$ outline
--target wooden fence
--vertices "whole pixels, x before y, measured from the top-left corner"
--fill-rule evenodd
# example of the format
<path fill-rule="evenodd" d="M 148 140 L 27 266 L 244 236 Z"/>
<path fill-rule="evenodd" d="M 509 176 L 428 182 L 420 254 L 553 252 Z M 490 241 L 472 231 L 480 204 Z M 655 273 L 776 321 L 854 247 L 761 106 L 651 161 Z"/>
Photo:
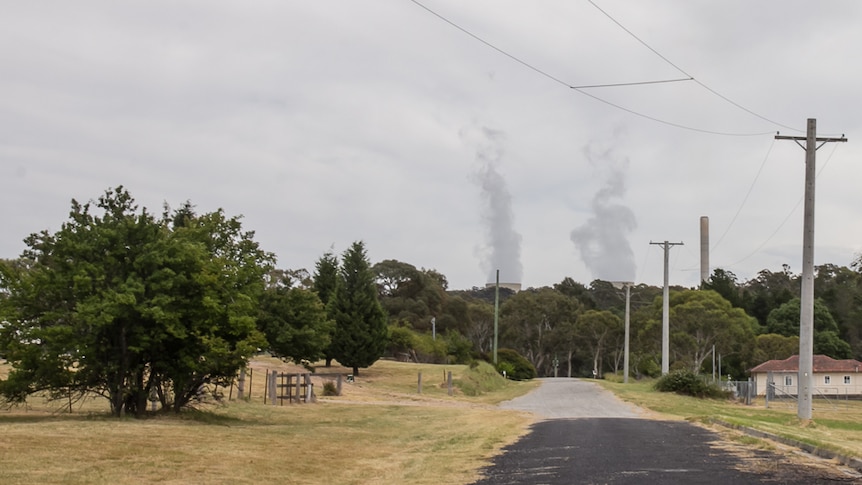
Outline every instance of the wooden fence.
<path fill-rule="evenodd" d="M 260 369 L 249 368 L 241 370 L 237 377 L 231 382 L 228 397 L 229 401 L 235 399 L 248 401 L 261 400 L 266 404 L 303 403 L 314 402 L 316 399 L 314 379 L 319 382 L 321 387 L 326 381 L 333 382 L 336 388 L 336 395 L 341 396 L 343 382 L 345 378 L 349 381 L 352 376 L 339 373 L 287 373 L 266 369 L 263 376 Z"/>

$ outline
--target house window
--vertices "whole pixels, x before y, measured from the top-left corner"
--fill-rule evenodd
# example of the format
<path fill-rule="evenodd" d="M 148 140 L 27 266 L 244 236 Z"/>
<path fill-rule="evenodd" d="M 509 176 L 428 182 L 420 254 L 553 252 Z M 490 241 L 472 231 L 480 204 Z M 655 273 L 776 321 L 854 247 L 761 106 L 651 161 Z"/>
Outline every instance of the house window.
<path fill-rule="evenodd" d="M 849 385 L 851 383 L 850 379 L 852 378 L 848 375 L 846 376 L 844 376 L 844 384 Z"/>
<path fill-rule="evenodd" d="M 824 377 L 824 384 L 830 384 L 831 378 L 831 376 L 827 376 L 829 375 L 825 376 Z"/>
<path fill-rule="evenodd" d="M 788 376 L 785 376 L 785 386 L 792 386 L 792 376 Z"/>

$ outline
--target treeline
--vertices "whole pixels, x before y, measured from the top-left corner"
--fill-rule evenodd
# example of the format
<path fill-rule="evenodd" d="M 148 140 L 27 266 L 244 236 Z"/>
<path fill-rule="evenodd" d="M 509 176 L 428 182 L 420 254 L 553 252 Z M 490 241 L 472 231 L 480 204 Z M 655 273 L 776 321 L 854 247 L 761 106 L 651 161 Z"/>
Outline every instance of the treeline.
<path fill-rule="evenodd" d="M 379 302 L 373 275 L 362 244 L 358 241 L 345 251 L 340 266 L 331 254 L 321 259 L 313 288 L 304 287 L 296 277 L 304 272 L 276 271 L 274 255 L 261 249 L 237 217 L 226 217 L 222 210 L 199 215 L 188 201 L 175 211 L 166 206 L 160 217 L 137 206 L 129 193 L 120 186 L 88 204 L 73 201 L 69 218 L 56 233 L 44 231 L 26 237 L 27 248 L 18 259 L 0 261 L 0 355 L 13 367 L 4 380 L 0 378 L 0 396 L 9 404 L 23 403 L 34 393 L 70 402 L 98 394 L 109 401 L 112 414 L 143 416 L 150 402 L 158 402 L 162 411 L 179 411 L 198 402 L 207 384 L 227 385 L 254 354 L 264 351 L 298 362 L 335 359 L 354 370 L 371 365 L 384 353 L 389 341 L 386 315 Z"/>
<path fill-rule="evenodd" d="M 69 218 L 55 234 L 45 231 L 26 237 L 27 248 L 18 259 L 0 261 L 0 354 L 13 368 L 0 383 L 0 397 L 11 403 L 23 402 L 35 392 L 70 400 L 96 394 L 109 400 L 113 414 L 144 415 L 148 402 L 160 402 L 160 409 L 178 411 L 195 403 L 206 384 L 226 384 L 255 353 L 264 352 L 298 363 L 335 360 L 357 373 L 383 356 L 402 360 L 444 363 L 468 363 L 477 359 L 491 360 L 494 338 L 495 288 L 450 289 L 443 273 L 390 259 L 372 265 L 360 240 L 338 255 L 332 250 L 321 255 L 311 272 L 305 269 L 277 269 L 274 256 L 259 247 L 252 232 L 243 230 L 240 220 L 218 211 L 199 215 L 188 201 L 175 211 L 166 206 L 160 216 L 138 208 L 128 191 L 119 186 L 87 205 L 73 201 Z M 710 373 L 716 360 L 722 374 L 742 378 L 751 367 L 769 359 L 785 358 L 798 352 L 800 278 L 785 266 L 781 272 L 762 271 L 753 280 L 741 282 L 730 272 L 717 268 L 703 288 L 673 287 L 670 294 L 670 367 Z M 587 376 L 622 371 L 625 303 L 624 292 L 599 279 L 586 286 L 567 278 L 555 285 L 516 292 L 500 287 L 498 322 L 499 369 L 519 378 L 536 375 Z M 814 351 L 837 358 L 862 357 L 862 276 L 858 259 L 851 268 L 829 265 L 817 267 L 815 283 Z M 661 366 L 662 289 L 638 284 L 631 288 L 631 372 L 635 377 L 659 375 Z"/>
<path fill-rule="evenodd" d="M 729 271 L 717 268 L 701 288 L 671 287 L 669 306 L 670 336 L 670 369 L 685 368 L 704 373 L 718 372 L 737 378 L 745 378 L 749 369 L 769 359 L 784 359 L 799 352 L 800 275 L 793 274 L 786 265 L 779 273 L 765 270 L 749 281 L 741 282 Z M 623 372 L 625 293 L 607 281 L 595 280 L 587 286 L 567 278 L 551 287 L 532 288 L 516 293 L 500 287 L 499 347 L 513 349 L 526 358 L 542 376 L 589 376 Z M 400 337 L 389 346 L 393 357 L 398 355 L 439 362 L 468 358 L 464 339 L 469 341 L 469 357 L 486 357 L 492 348 L 494 312 L 494 288 L 475 288 L 465 291 L 448 291 L 444 277 L 433 270 L 419 270 L 409 264 L 390 260 L 375 265 L 381 302 L 388 313 L 393 335 Z M 837 359 L 862 357 L 862 276 L 858 259 L 851 268 L 829 265 L 817 266 L 815 284 L 814 351 Z M 660 375 L 661 363 L 662 288 L 642 284 L 631 287 L 630 342 L 630 371 L 635 377 Z M 431 322 L 436 322 L 437 343 L 430 342 Z"/>

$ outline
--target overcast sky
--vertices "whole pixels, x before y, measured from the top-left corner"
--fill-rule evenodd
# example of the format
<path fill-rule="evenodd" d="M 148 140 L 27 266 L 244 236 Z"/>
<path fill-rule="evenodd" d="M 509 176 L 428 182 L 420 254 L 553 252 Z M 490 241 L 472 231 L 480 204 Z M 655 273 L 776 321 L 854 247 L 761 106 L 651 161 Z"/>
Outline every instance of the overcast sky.
<path fill-rule="evenodd" d="M 670 283 L 694 287 L 699 279 L 700 217 L 710 217 L 710 266 L 728 269 L 744 281 L 764 270 L 801 272 L 804 150 L 792 141 L 775 141 L 775 134 L 803 136 L 807 118 L 817 118 L 818 136 L 847 136 L 849 143 L 827 143 L 818 150 L 815 264 L 849 265 L 862 248 L 862 116 L 862 1 L 572 1 L 441 0 L 223 1 L 31 1 L 0 4 L 0 224 L 0 257 L 15 258 L 24 248 L 23 237 L 44 229 L 56 231 L 67 218 L 71 199 L 87 201 L 120 184 L 128 188 L 140 205 L 160 214 L 164 201 L 175 208 L 188 199 L 202 212 L 223 208 L 230 215 L 241 215 L 264 249 L 276 253 L 280 268 L 313 270 L 315 261 L 330 248 L 340 253 L 356 240 L 364 240 L 372 263 L 391 258 L 444 273 L 453 290 L 485 285 L 499 268 L 502 279 L 533 287 L 552 285 L 567 276 L 585 284 L 596 278 L 662 285 L 662 248 L 649 242 L 684 242 L 670 250 Z M 689 79 L 695 80 L 610 87 L 572 87 Z"/>

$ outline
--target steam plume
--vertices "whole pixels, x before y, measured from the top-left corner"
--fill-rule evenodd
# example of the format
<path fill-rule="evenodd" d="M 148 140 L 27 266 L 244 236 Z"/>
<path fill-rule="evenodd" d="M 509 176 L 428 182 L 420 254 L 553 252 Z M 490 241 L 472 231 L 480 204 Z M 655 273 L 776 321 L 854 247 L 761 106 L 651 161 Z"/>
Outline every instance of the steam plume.
<path fill-rule="evenodd" d="M 618 201 L 625 195 L 625 171 L 630 161 L 626 158 L 618 159 L 610 149 L 598 154 L 594 152 L 591 146 L 587 146 L 584 150 L 585 155 L 592 165 L 600 164 L 609 170 L 604 185 L 594 196 L 591 203 L 592 215 L 585 224 L 573 230 L 570 237 L 576 246 L 586 267 L 591 271 L 593 278 L 608 281 L 634 281 L 636 270 L 634 255 L 627 237 L 637 226 L 634 214 L 630 209 Z"/>
<path fill-rule="evenodd" d="M 507 187 L 505 180 L 498 170 L 503 151 L 502 143 L 506 137 L 502 132 L 483 127 L 481 131 L 483 139 L 477 152 L 476 159 L 481 163 L 475 179 L 481 188 L 482 209 L 481 216 L 485 229 L 485 244 L 481 256 L 481 267 L 488 275 L 488 282 L 494 282 L 496 278 L 496 270 L 500 269 L 501 281 L 520 284 L 523 270 L 520 258 L 521 235 L 514 230 L 514 215 L 512 209 L 512 199 Z"/>

